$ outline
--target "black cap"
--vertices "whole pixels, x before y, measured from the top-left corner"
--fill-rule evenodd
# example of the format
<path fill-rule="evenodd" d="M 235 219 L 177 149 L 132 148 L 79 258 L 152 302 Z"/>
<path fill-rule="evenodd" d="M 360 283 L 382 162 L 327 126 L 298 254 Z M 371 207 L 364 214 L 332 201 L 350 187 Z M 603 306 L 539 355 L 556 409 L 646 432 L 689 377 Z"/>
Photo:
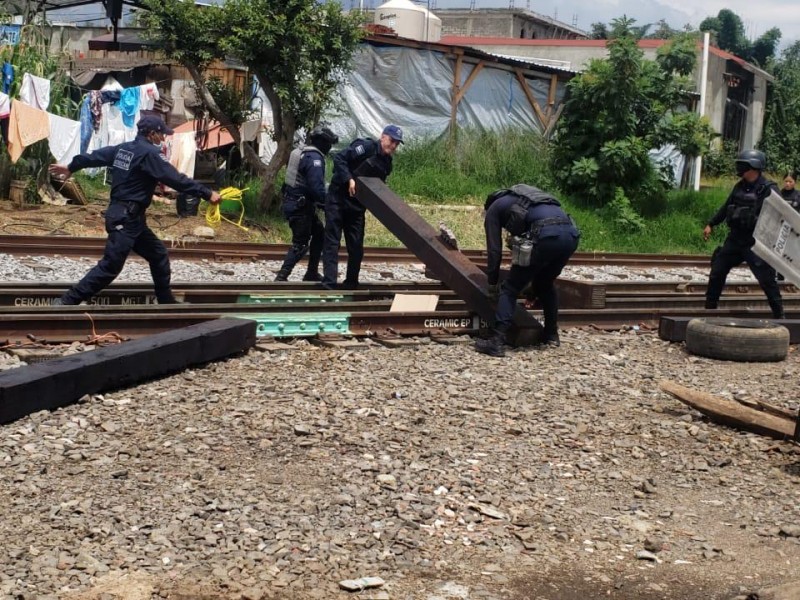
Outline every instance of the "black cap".
<path fill-rule="evenodd" d="M 165 124 L 166 123 L 159 117 L 151 115 L 147 115 L 140 119 L 137 125 L 139 132 L 145 134 L 152 132 L 162 133 L 166 135 L 171 135 L 175 132 Z"/>

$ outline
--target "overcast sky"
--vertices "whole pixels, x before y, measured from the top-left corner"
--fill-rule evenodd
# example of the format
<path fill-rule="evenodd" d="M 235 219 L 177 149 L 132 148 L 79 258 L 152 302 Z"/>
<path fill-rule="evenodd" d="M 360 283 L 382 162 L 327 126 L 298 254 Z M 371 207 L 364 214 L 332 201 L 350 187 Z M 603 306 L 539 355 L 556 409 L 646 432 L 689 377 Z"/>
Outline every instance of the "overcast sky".
<path fill-rule="evenodd" d="M 781 48 L 800 39 L 800 0 L 514 0 L 515 8 L 525 8 L 558 19 L 569 24 L 575 23 L 578 28 L 589 30 L 593 22 L 608 23 L 611 19 L 624 15 L 636 19 L 636 24 L 654 23 L 663 18 L 674 28 L 680 28 L 688 22 L 696 28 L 704 18 L 716 15 L 723 8 L 729 8 L 743 20 L 748 38 L 755 39 L 772 27 L 778 27 L 782 33 Z M 434 0 L 437 8 L 470 7 L 470 0 Z M 476 8 L 509 7 L 509 0 L 475 0 Z M 381 3 L 375 0 L 375 6 Z"/>
<path fill-rule="evenodd" d="M 637 24 L 655 23 L 663 18 L 674 28 L 681 28 L 688 23 L 695 27 L 707 16 L 716 16 L 719 10 L 727 8 L 739 15 L 745 26 L 747 36 L 753 40 L 772 27 L 777 26 L 783 34 L 780 47 L 783 48 L 800 39 L 800 0 L 513 0 L 516 8 L 525 8 L 552 17 L 585 30 L 589 30 L 594 22 L 608 23 L 614 18 L 624 15 L 635 19 Z M 102 13 L 102 7 L 89 5 L 65 11 L 52 12 L 51 16 L 74 14 L 73 18 L 84 18 Z M 415 0 L 418 4 L 434 6 L 439 8 L 470 7 L 470 0 Z M 508 8 L 511 0 L 474 0 L 476 8 Z M 382 0 L 361 0 L 364 8 L 374 8 L 382 4 Z M 345 9 L 359 7 L 359 0 L 339 0 Z M 216 2 L 221 0 L 204 0 Z"/>

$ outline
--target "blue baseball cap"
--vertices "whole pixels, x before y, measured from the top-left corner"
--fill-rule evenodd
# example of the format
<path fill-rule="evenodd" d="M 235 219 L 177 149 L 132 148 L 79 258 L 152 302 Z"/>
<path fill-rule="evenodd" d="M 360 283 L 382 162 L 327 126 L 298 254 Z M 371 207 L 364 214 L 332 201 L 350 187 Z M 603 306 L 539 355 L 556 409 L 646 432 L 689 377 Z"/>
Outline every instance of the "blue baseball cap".
<path fill-rule="evenodd" d="M 388 124 L 384 129 L 382 133 L 389 136 L 392 139 L 400 143 L 403 143 L 403 132 L 401 128 L 397 125 L 393 124 Z"/>
<path fill-rule="evenodd" d="M 152 132 L 162 133 L 166 135 L 171 135 L 175 132 L 165 124 L 166 123 L 159 117 L 152 115 L 147 115 L 139 119 L 137 126 L 139 132 L 144 134 Z"/>

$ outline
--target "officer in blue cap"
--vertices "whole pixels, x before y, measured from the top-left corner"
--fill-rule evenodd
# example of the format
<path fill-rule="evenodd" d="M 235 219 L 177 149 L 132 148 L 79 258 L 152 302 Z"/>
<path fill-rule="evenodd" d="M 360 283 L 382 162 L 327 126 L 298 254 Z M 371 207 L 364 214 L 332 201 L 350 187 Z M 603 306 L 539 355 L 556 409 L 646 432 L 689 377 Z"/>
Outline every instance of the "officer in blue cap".
<path fill-rule="evenodd" d="M 99 149 L 93 152 L 75 156 L 69 165 L 50 165 L 49 172 L 65 180 L 74 172 L 91 167 L 109 167 L 111 175 L 110 203 L 105 213 L 105 226 L 108 236 L 103 257 L 81 280 L 60 298 L 54 301 L 52 305 L 76 305 L 93 297 L 112 282 L 120 273 L 130 252 L 134 251 L 148 262 L 154 282 L 156 298 L 159 304 L 171 304 L 177 302 L 170 289 L 171 271 L 167 250 L 162 242 L 146 224 L 145 211 L 150 204 L 157 184 L 161 182 L 180 192 L 202 197 L 215 204 L 221 200 L 219 194 L 177 171 L 159 151 L 165 136 L 174 133 L 163 120 L 155 116 L 146 116 L 139 119 L 137 137 L 132 141 Z"/>
<path fill-rule="evenodd" d="M 325 204 L 325 231 L 322 255 L 323 266 L 322 286 L 331 289 L 337 288 L 338 270 L 338 253 L 343 232 L 348 255 L 346 275 L 341 287 L 345 289 L 357 289 L 362 259 L 366 209 L 356 198 L 356 176 L 378 177 L 385 182 L 392 170 L 392 156 L 403 141 L 403 131 L 398 125 L 390 124 L 385 127 L 378 142 L 370 138 L 357 139 L 333 157 L 334 168 L 333 176 L 327 192 Z"/>

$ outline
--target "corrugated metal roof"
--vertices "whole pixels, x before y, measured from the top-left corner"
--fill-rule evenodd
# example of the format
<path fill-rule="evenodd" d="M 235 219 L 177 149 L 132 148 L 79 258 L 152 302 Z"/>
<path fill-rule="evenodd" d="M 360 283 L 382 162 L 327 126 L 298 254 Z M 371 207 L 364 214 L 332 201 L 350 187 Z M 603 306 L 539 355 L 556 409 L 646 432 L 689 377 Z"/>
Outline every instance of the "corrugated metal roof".
<path fill-rule="evenodd" d="M 546 67 L 572 74 L 577 74 L 578 72 L 572 69 L 570 61 L 563 61 L 550 59 L 522 56 L 509 55 L 491 52 L 484 50 L 482 51 L 495 57 L 541 67 Z"/>

